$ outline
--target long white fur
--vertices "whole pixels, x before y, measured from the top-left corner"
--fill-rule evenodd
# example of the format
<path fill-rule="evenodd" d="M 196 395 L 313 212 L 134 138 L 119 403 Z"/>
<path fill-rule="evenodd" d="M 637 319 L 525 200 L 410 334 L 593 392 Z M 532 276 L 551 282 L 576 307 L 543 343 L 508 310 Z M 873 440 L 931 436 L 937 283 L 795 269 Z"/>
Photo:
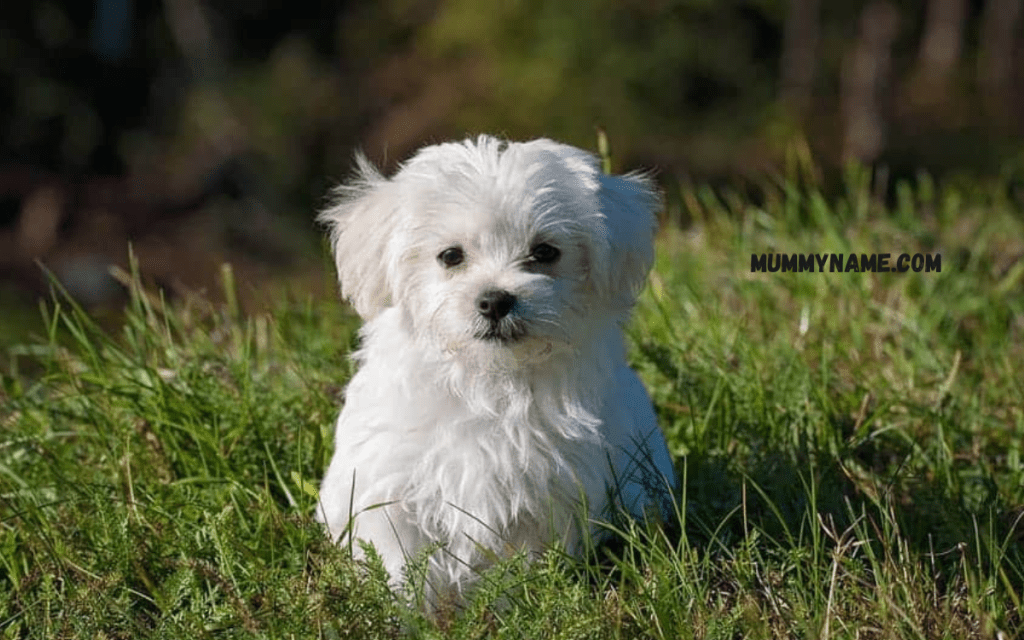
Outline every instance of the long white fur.
<path fill-rule="evenodd" d="M 481 135 L 478 139 L 423 148 L 389 180 L 360 157 L 358 180 L 338 190 L 338 201 L 320 216 L 329 225 L 342 292 L 364 320 L 358 370 L 349 385 L 337 424 L 334 456 L 322 484 L 318 514 L 336 540 L 348 535 L 373 543 L 397 587 L 408 560 L 429 552 L 427 577 L 430 602 L 461 595 L 494 556 L 503 557 L 522 549 L 537 553 L 555 543 L 576 554 L 597 521 L 619 508 L 641 517 L 652 508 L 666 509 L 664 498 L 675 482 L 671 460 L 645 388 L 626 364 L 621 330 L 652 263 L 657 193 L 641 176 L 605 176 L 593 155 L 546 139 L 516 144 Z M 517 296 L 509 317 L 526 330 L 523 338 L 502 343 L 477 337 L 481 319 L 475 301 L 483 291 L 497 288 Z M 539 241 L 558 247 L 562 255 L 552 266 L 528 267 L 528 255 Z M 438 255 L 452 245 L 464 249 L 465 262 L 454 269 L 439 263 Z"/>

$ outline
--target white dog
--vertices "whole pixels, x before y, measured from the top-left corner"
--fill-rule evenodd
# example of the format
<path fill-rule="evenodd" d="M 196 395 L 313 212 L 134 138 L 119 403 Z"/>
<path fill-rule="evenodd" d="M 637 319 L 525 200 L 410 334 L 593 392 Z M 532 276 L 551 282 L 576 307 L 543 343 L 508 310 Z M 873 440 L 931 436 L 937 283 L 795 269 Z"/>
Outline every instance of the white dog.
<path fill-rule="evenodd" d="M 345 536 L 373 543 L 397 587 L 408 559 L 426 555 L 430 602 L 458 598 L 490 561 L 519 551 L 538 552 L 556 543 L 577 554 L 597 521 L 619 511 L 641 516 L 657 508 L 670 515 L 669 493 L 675 482 L 671 460 L 644 386 L 626 364 L 622 329 L 652 264 L 657 195 L 651 184 L 637 176 L 615 177 L 602 174 L 596 158 L 576 148 L 544 139 L 515 144 L 484 137 L 423 148 L 389 180 L 359 157 L 359 180 L 339 189 L 340 200 L 320 216 L 329 225 L 341 288 L 364 321 L 358 371 L 348 386 L 336 430 L 336 449 L 321 489 L 319 515 L 336 541 Z"/>

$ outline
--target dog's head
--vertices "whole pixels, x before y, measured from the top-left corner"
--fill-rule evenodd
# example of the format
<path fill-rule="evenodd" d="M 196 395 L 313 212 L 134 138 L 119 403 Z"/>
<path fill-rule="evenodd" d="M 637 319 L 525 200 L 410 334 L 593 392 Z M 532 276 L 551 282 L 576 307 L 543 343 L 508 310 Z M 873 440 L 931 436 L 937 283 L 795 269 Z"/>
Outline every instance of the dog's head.
<path fill-rule="evenodd" d="M 425 147 L 388 180 L 360 156 L 358 179 L 338 189 L 338 201 L 320 215 L 329 226 L 342 292 L 364 319 L 371 320 L 387 307 L 399 307 L 416 338 L 445 352 L 516 360 L 542 357 L 554 348 L 577 346 L 591 337 L 597 324 L 624 320 L 652 264 L 657 192 L 646 179 L 636 176 L 616 177 L 603 174 L 595 157 L 574 147 L 543 139 L 525 143 L 508 143 L 484 135 L 475 140 Z"/>

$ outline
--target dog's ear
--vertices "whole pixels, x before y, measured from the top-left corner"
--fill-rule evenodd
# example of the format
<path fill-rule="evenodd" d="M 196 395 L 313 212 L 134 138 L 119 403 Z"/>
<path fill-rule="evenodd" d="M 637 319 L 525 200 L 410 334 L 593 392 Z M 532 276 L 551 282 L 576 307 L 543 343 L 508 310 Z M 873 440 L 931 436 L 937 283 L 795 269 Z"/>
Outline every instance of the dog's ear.
<path fill-rule="evenodd" d="M 659 192 L 651 180 L 645 176 L 638 174 L 619 176 L 600 174 L 599 202 L 608 229 L 608 263 L 597 268 L 601 281 L 599 285 L 614 305 L 626 309 L 632 306 L 638 294 L 643 287 L 654 258 L 653 240 L 657 225 L 656 214 L 661 204 Z"/>
<path fill-rule="evenodd" d="M 394 231 L 398 228 L 399 202 L 391 193 L 394 187 L 360 152 L 356 155 L 357 175 L 353 181 L 335 188 L 335 201 L 318 216 L 318 221 L 328 226 L 342 294 L 355 308 L 358 314 L 365 320 L 370 320 L 385 308 L 391 306 L 394 282 L 394 267 L 389 260 Z"/>

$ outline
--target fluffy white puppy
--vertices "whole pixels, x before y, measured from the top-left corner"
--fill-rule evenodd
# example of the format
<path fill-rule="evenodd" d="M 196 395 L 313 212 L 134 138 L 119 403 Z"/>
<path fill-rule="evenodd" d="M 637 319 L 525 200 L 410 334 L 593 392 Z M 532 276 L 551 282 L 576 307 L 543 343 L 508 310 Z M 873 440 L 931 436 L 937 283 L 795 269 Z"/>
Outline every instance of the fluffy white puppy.
<path fill-rule="evenodd" d="M 456 598 L 492 560 L 522 550 L 536 553 L 555 543 L 577 554 L 585 537 L 616 510 L 642 517 L 653 508 L 670 514 L 669 493 L 675 482 L 671 460 L 643 385 L 626 364 L 622 329 L 652 263 L 657 195 L 651 184 L 638 176 L 604 176 L 595 157 L 579 149 L 544 139 L 519 144 L 485 137 L 423 148 L 388 180 L 360 156 L 358 180 L 339 189 L 339 200 L 320 216 L 330 227 L 341 290 L 364 320 L 358 370 L 348 386 L 336 430 L 336 450 L 321 487 L 319 516 L 335 540 L 348 536 L 374 544 L 397 587 L 408 559 L 426 554 L 429 600 Z"/>

